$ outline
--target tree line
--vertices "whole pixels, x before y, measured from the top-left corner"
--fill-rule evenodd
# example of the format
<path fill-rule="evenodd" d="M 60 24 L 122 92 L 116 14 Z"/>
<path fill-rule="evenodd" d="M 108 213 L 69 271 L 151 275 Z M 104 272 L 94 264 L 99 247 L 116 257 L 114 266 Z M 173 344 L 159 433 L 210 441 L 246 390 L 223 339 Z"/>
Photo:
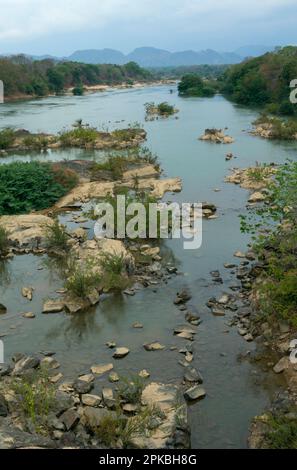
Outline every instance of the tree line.
<path fill-rule="evenodd" d="M 61 94 L 66 89 L 72 87 L 79 89 L 84 86 L 89 86 L 101 84 L 109 85 L 122 83 L 133 84 L 134 80 L 140 81 L 150 79 L 151 75 L 150 72 L 142 68 L 134 62 L 130 62 L 124 65 L 100 64 L 85 64 L 74 62 L 56 62 L 50 59 L 34 61 L 22 55 L 20 56 L 6 57 L 0 58 L 0 80 L 4 82 L 5 98 L 19 95 L 38 96 L 45 96 L 51 93 Z"/>

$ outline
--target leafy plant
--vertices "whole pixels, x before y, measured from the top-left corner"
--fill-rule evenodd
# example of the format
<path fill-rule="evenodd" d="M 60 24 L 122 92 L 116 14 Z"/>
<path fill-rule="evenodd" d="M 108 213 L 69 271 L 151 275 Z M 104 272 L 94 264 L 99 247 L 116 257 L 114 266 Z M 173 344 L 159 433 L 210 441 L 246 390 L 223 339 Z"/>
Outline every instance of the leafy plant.
<path fill-rule="evenodd" d="M 9 148 L 14 144 L 16 136 L 14 130 L 10 128 L 6 128 L 0 131 L 0 149 L 4 150 Z"/>
<path fill-rule="evenodd" d="M 0 226 L 0 257 L 4 255 L 7 251 L 9 246 L 8 236 L 6 231 L 4 227 Z"/>
<path fill-rule="evenodd" d="M 65 195 L 74 184 L 73 177 L 69 178 L 66 172 L 61 168 L 59 172 L 55 171 L 50 164 L 37 162 L 15 162 L 10 164 L 0 166 L 0 215 L 21 214 L 30 212 L 33 210 L 42 210 L 52 206 L 58 199 Z M 62 182 L 57 182 L 58 178 Z"/>
<path fill-rule="evenodd" d="M 79 298 L 84 299 L 93 291 L 91 290 L 98 288 L 101 283 L 101 275 L 94 270 L 94 263 L 89 260 L 84 267 L 74 263 L 70 260 L 68 267 L 68 274 L 70 274 L 65 284 L 66 289 L 71 293 Z"/>
<path fill-rule="evenodd" d="M 13 384 L 13 388 L 16 394 L 18 402 L 18 405 L 25 416 L 29 418 L 36 427 L 39 422 L 44 423 L 46 417 L 54 406 L 56 402 L 55 393 L 55 389 L 49 378 L 48 369 L 41 367 L 30 375 L 29 374 L 23 377 L 15 379 Z"/>
<path fill-rule="evenodd" d="M 69 237 L 66 231 L 66 227 L 65 226 L 60 224 L 58 220 L 56 219 L 53 224 L 51 224 L 47 226 L 46 237 L 46 242 L 49 249 L 61 250 L 66 252 L 69 251 L 69 245 L 68 243 Z"/>
<path fill-rule="evenodd" d="M 266 434 L 267 446 L 272 449 L 297 449 L 297 419 L 290 419 L 284 415 L 277 417 L 271 415 L 268 422 L 270 429 Z"/>

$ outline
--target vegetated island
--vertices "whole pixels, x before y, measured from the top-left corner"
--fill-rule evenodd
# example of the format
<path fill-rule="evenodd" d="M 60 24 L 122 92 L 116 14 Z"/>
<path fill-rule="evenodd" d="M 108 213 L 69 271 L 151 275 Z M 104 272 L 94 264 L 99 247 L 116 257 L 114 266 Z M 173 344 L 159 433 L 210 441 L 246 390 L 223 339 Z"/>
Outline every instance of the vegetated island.
<path fill-rule="evenodd" d="M 178 92 L 180 96 L 187 97 L 193 96 L 200 97 L 210 97 L 214 96 L 217 91 L 217 86 L 215 80 L 204 80 L 199 76 L 195 74 L 190 73 L 183 76 L 181 80 L 178 85 Z"/>
<path fill-rule="evenodd" d="M 125 129 L 116 129 L 112 131 L 102 131 L 83 123 L 82 120 L 77 120 L 70 130 L 64 129 L 57 134 L 33 133 L 23 129 L 16 130 L 12 128 L 5 128 L 0 131 L 0 153 L 5 155 L 10 151 L 45 150 L 49 149 L 70 148 L 75 148 L 96 149 L 100 150 L 109 149 L 122 149 L 134 147 L 140 145 L 146 138 L 146 131 L 136 123 Z"/>

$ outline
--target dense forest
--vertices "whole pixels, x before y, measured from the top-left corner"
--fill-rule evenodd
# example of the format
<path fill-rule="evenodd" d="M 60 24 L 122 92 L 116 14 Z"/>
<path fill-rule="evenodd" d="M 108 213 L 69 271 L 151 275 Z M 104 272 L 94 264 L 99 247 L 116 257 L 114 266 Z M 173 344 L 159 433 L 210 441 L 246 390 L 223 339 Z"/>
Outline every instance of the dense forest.
<path fill-rule="evenodd" d="M 270 53 L 243 62 L 243 63 L 232 66 L 221 76 L 222 92 L 238 103 L 246 105 L 254 105 L 265 106 L 267 112 L 286 115 L 293 115 L 297 113 L 297 107 L 292 104 L 289 99 L 291 91 L 290 84 L 292 80 L 297 78 L 297 47 L 289 46 Z"/>
<path fill-rule="evenodd" d="M 0 58 L 0 80 L 4 82 L 5 98 L 21 95 L 44 96 L 50 93 L 61 93 L 66 89 L 70 87 L 75 87 L 78 91 L 85 85 L 90 85 L 105 84 L 109 85 L 123 83 L 132 84 L 134 80 L 140 81 L 150 79 L 152 75 L 148 71 L 142 68 L 133 61 L 121 66 L 117 65 L 103 64 L 98 65 L 90 64 L 83 64 L 75 62 L 61 62 L 57 63 L 49 59 L 38 61 L 31 60 L 24 56 L 16 56 L 9 58 Z"/>
<path fill-rule="evenodd" d="M 214 81 L 208 80 L 204 80 L 197 75 L 191 73 L 183 76 L 181 80 L 178 85 L 178 89 L 179 95 L 185 97 L 189 96 L 206 97 L 210 97 L 214 95 L 217 91 L 216 87 L 217 83 L 213 80 Z"/>
<path fill-rule="evenodd" d="M 153 75 L 155 77 L 159 79 L 178 79 L 182 77 L 187 74 L 194 74 L 204 79 L 215 79 L 219 77 L 228 69 L 229 65 L 210 65 L 206 64 L 204 65 L 181 66 L 175 67 L 159 67 L 149 68 L 149 70 Z"/>

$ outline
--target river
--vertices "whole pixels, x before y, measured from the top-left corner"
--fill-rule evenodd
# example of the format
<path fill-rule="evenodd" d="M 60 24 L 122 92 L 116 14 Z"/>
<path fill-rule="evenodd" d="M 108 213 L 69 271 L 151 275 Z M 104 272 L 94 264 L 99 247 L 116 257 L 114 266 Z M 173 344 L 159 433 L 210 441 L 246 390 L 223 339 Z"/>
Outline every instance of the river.
<path fill-rule="evenodd" d="M 66 377 L 75 377 L 78 373 L 87 371 L 92 364 L 110 362 L 112 353 L 104 343 L 113 340 L 120 346 L 128 346 L 131 352 L 126 358 L 116 363 L 118 374 L 135 373 L 144 368 L 150 371 L 152 380 L 181 383 L 183 369 L 178 363 L 181 340 L 173 336 L 173 327 L 184 322 L 184 315 L 172 304 L 176 293 L 181 287 L 189 287 L 193 296 L 189 305 L 198 312 L 203 320 L 195 339 L 193 365 L 202 373 L 207 394 L 205 399 L 189 407 L 193 448 L 246 448 L 250 420 L 268 404 L 278 384 L 275 377 L 246 360 L 238 359 L 248 351 L 255 349 L 255 344 L 246 342 L 228 323 L 234 314 L 228 310 L 225 317 L 214 317 L 205 305 L 208 298 L 229 291 L 228 287 L 234 283 L 234 276 L 222 266 L 226 262 L 239 262 L 232 254 L 237 250 L 245 251 L 250 238 L 240 233 L 239 215 L 244 212 L 248 193 L 234 185 L 224 183 L 224 178 L 233 166 L 246 167 L 259 163 L 284 162 L 286 158 L 296 158 L 296 144 L 274 142 L 251 136 L 247 131 L 257 116 L 257 111 L 235 105 L 218 95 L 213 98 L 179 98 L 176 92 L 169 94 L 169 86 L 151 86 L 146 88 L 108 91 L 80 97 L 64 96 L 0 105 L 0 127 L 13 126 L 31 131 L 58 132 L 80 118 L 94 126 L 111 129 L 125 126 L 136 121 L 147 130 L 148 138 L 145 145 L 158 155 L 165 176 L 181 176 L 183 183 L 183 192 L 167 197 L 171 200 L 187 202 L 210 201 L 218 207 L 218 219 L 203 222 L 203 244 L 199 250 L 183 250 L 182 240 L 170 240 L 163 243 L 163 254 L 176 262 L 182 274 L 173 277 L 168 283 L 141 290 L 133 297 L 119 295 L 108 297 L 88 312 L 72 316 L 65 314 L 41 315 L 43 301 L 63 285 L 56 272 L 44 263 L 46 256 L 21 255 L 1 265 L 0 282 L 0 300 L 8 307 L 9 313 L 0 318 L 0 334 L 4 334 L 5 353 L 8 358 L 15 351 L 31 353 L 43 350 L 54 350 Z M 13 155 L 1 159 L 2 163 L 17 160 L 57 160 L 78 158 L 101 159 L 103 153 L 79 150 L 49 152 L 45 154 Z M 178 119 L 173 118 L 144 122 L 144 103 L 167 101 L 179 109 Z M 197 140 L 207 127 L 228 128 L 227 133 L 236 139 L 231 145 L 217 145 Z M 146 352 L 141 345 L 156 340 L 166 345 L 166 351 Z M 23 285 L 34 285 L 34 297 L 30 304 L 20 294 Z M 224 284 L 218 285 L 211 281 L 210 271 L 220 269 Z M 32 311 L 37 314 L 34 320 L 22 319 L 21 312 Z M 227 162 L 224 155 L 231 151 L 237 158 Z M 143 323 L 144 329 L 131 328 L 134 321 Z M 177 344 L 178 350 L 169 349 Z"/>

